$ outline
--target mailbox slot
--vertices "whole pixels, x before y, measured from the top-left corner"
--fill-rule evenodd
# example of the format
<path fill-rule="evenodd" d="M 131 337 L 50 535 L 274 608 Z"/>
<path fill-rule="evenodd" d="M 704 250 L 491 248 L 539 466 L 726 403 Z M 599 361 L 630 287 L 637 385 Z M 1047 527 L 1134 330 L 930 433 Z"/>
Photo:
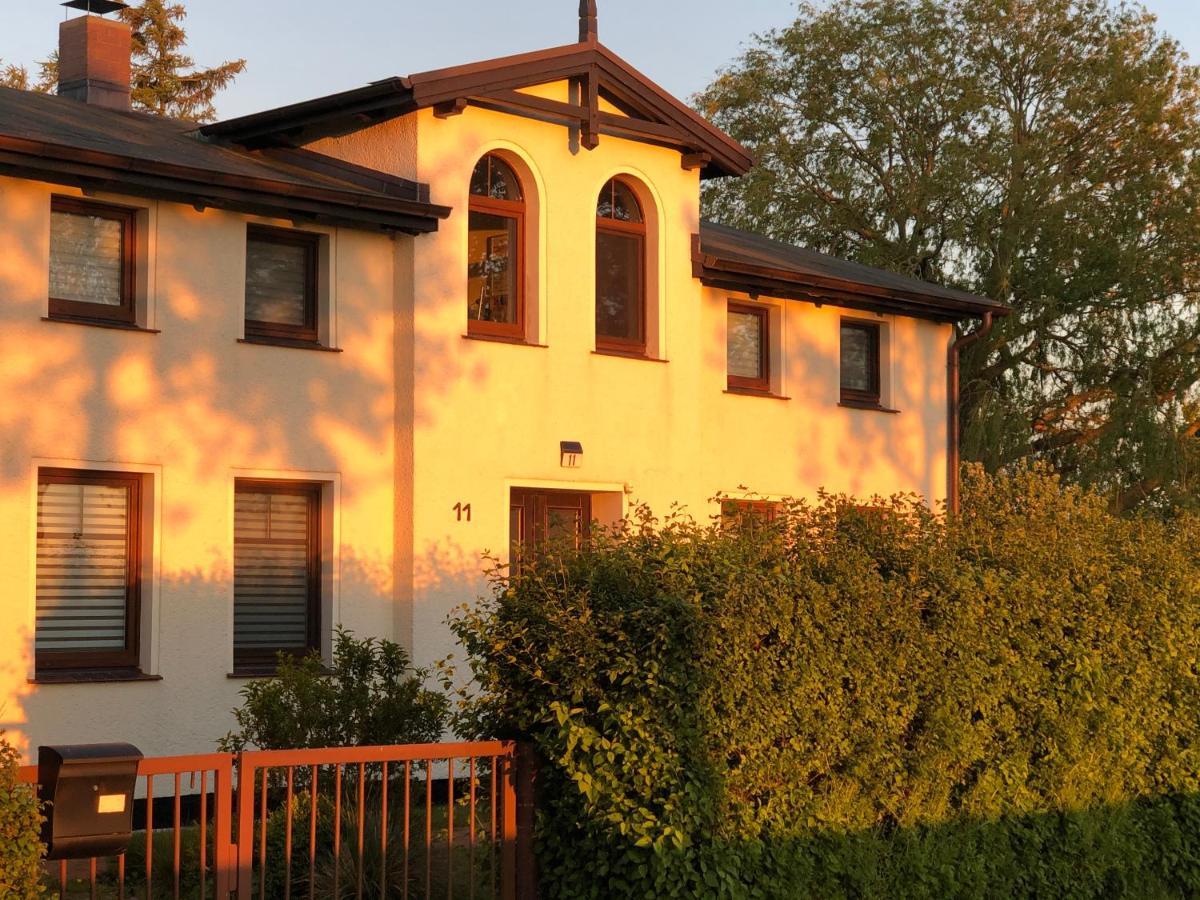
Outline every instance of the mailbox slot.
<path fill-rule="evenodd" d="M 125 852 L 132 837 L 133 802 L 138 766 L 143 754 L 129 743 L 39 747 L 39 797 L 44 803 L 43 841 L 47 847 L 47 859 L 55 860 L 112 856 Z"/>

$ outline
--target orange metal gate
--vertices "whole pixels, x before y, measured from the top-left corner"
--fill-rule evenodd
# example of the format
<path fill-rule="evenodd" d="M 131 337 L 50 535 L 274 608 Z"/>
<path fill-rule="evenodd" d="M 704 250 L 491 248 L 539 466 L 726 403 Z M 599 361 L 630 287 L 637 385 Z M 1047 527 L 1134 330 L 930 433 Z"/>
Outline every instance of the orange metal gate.
<path fill-rule="evenodd" d="M 532 822 L 532 771 L 512 742 L 469 743 L 362 747 L 145 758 L 137 770 L 145 812 L 131 849 L 118 858 L 56 864 L 59 896 L 233 899 L 315 897 L 489 898 L 508 900 L 536 895 L 529 835 Z M 22 781 L 37 783 L 37 767 L 22 768 Z"/>

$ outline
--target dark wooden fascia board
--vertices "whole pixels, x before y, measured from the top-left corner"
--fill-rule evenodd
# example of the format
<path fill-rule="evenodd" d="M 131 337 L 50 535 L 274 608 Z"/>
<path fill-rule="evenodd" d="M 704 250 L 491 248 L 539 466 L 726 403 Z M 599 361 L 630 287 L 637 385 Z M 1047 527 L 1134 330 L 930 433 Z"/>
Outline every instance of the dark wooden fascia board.
<path fill-rule="evenodd" d="M 706 263 L 705 268 L 711 271 L 718 271 L 728 275 L 754 278 L 766 282 L 783 284 L 800 283 L 820 290 L 874 297 L 886 301 L 926 306 L 933 305 L 939 308 L 950 307 L 979 316 L 986 311 L 997 312 L 995 307 L 965 299 L 942 297 L 917 291 L 901 290 L 828 276 L 782 270 L 721 259 L 717 259 L 711 264 Z"/>
<path fill-rule="evenodd" d="M 413 102 L 422 108 L 464 96 L 563 80 L 585 72 L 590 62 L 590 51 L 580 51 L 571 55 L 532 59 L 512 65 L 470 67 L 419 74 L 410 77 Z"/>
<path fill-rule="evenodd" d="M 19 177 L 141 196 L 161 198 L 203 207 L 244 210 L 284 218 L 296 216 L 333 219 L 347 226 L 391 229 L 414 233 L 435 232 L 438 220 L 449 214 L 449 208 L 402 200 L 311 189 L 301 186 L 240 177 L 216 177 L 214 173 L 195 170 L 178 171 L 183 167 L 143 166 L 125 158 L 103 159 L 108 154 L 48 152 L 31 154 L 8 146 L 10 139 L 0 137 L 0 168 Z"/>
<path fill-rule="evenodd" d="M 592 55 L 591 48 L 585 45 L 572 44 L 494 59 L 413 74 L 404 79 L 419 102 L 428 103 L 429 97 L 440 92 L 464 89 L 460 93 L 471 93 L 486 85 L 504 86 L 500 82 L 515 79 L 525 84 L 558 79 L 544 76 L 549 73 L 581 69 L 589 63 Z"/>
<path fill-rule="evenodd" d="M 340 179 L 368 190 L 394 197 L 422 203 L 429 203 L 429 185 L 352 163 L 302 148 L 264 148 L 253 152 L 251 156 L 260 156 L 318 174 Z"/>
<path fill-rule="evenodd" d="M 947 322 L 957 321 L 964 316 L 980 317 L 987 311 L 1003 316 L 1007 309 L 962 300 L 944 299 L 912 292 L 893 291 L 861 283 L 734 263 L 702 251 L 698 234 L 692 237 L 692 262 L 693 276 L 709 287 L 787 299 L 841 306 L 873 312 L 892 313 Z"/>
<path fill-rule="evenodd" d="M 416 235 L 436 231 L 436 223 L 421 217 L 378 213 L 368 210 L 348 210 L 330 205 L 296 200 L 283 201 L 278 197 L 216 187 L 205 190 L 198 188 L 189 189 L 168 181 L 148 176 L 108 173 L 89 167 L 56 162 L 50 167 L 31 168 L 26 161 L 11 161 L 7 153 L 0 151 L 0 173 L 60 185 L 178 203 L 202 210 L 210 208 L 274 218 L 372 231 L 395 232 Z"/>
<path fill-rule="evenodd" d="M 792 283 L 788 284 L 726 275 L 701 268 L 692 274 L 706 287 L 729 292 L 811 303 L 817 306 L 827 305 L 867 312 L 897 315 L 949 323 L 977 314 L 969 311 L 954 312 L 937 308 L 894 301 L 853 293 L 846 293 L 824 289 L 808 288 Z"/>
<path fill-rule="evenodd" d="M 238 143 L 247 143 L 271 136 L 282 131 L 300 131 L 333 115 L 340 117 L 369 116 L 398 106 L 401 110 L 410 92 L 406 79 L 392 78 L 351 90 L 236 118 L 203 125 L 200 130 L 205 136 L 225 139 Z"/>

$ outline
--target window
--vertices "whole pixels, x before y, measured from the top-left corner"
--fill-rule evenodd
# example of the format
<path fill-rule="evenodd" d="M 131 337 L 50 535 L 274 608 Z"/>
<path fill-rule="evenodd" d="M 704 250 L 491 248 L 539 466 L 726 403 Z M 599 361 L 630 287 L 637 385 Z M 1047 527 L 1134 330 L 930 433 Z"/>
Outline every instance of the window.
<path fill-rule="evenodd" d="M 138 664 L 141 569 L 141 475 L 54 469 L 39 471 L 37 508 L 35 665 L 38 671 L 64 669 L 136 668 Z"/>
<path fill-rule="evenodd" d="M 67 317 L 135 324 L 135 210 L 64 197 L 53 197 L 51 204 L 51 222 L 49 276 L 49 312 L 52 317 Z"/>
<path fill-rule="evenodd" d="M 234 661 L 236 671 L 272 669 L 280 652 L 300 656 L 319 649 L 321 564 L 320 559 L 320 485 L 312 483 L 237 481 L 235 491 L 234 554 Z"/>
<path fill-rule="evenodd" d="M 499 157 L 489 154 L 478 162 L 471 178 L 468 217 L 468 334 L 524 338 L 523 260 L 526 204 L 520 183 L 513 169 Z"/>
<path fill-rule="evenodd" d="M 592 515 L 592 499 L 590 494 L 568 491 L 513 489 L 510 496 L 510 549 L 512 566 L 518 569 L 521 559 L 537 551 L 538 547 L 548 544 L 560 550 L 573 545 L 578 549 L 588 537 Z"/>
<path fill-rule="evenodd" d="M 726 499 L 721 503 L 721 524 L 724 529 L 748 528 L 752 530 L 763 525 L 769 525 L 775 522 L 779 514 L 780 504 L 774 501 L 730 500 Z"/>
<path fill-rule="evenodd" d="M 642 355 L 646 353 L 645 266 L 646 225 L 641 207 L 634 193 L 626 183 L 614 178 L 606 184 L 600 194 L 597 209 L 596 275 L 596 335 L 597 349 Z"/>
<path fill-rule="evenodd" d="M 729 388 L 765 392 L 770 390 L 769 351 L 769 310 L 763 307 L 729 303 L 727 317 L 727 367 Z"/>
<path fill-rule="evenodd" d="M 245 327 L 247 338 L 274 341 L 291 341 L 314 344 L 319 341 L 317 315 L 319 235 L 291 230 L 252 225 L 248 227 L 246 260 Z"/>
<path fill-rule="evenodd" d="M 881 401 L 880 376 L 880 328 L 879 324 L 843 319 L 841 326 L 840 359 L 841 402 L 856 405 L 879 406 Z"/>

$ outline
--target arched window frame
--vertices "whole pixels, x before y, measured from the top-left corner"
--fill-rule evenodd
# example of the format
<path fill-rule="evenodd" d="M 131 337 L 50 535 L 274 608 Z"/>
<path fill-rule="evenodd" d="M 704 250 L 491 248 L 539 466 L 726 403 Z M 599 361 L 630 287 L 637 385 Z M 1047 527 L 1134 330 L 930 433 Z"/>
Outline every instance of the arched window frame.
<path fill-rule="evenodd" d="M 638 284 L 637 293 L 639 337 L 634 339 L 608 336 L 596 332 L 596 347 L 597 351 L 630 355 L 645 356 L 647 352 L 648 317 L 647 312 L 647 222 L 646 209 L 637 189 L 630 179 L 617 175 L 605 183 L 597 198 L 597 214 L 596 221 L 597 237 L 602 233 L 636 237 L 638 244 Z M 617 184 L 623 185 L 637 205 L 639 222 L 629 222 L 599 215 L 599 204 L 606 191 L 614 191 Z M 594 303 L 599 303 L 598 263 L 599 259 L 597 246 L 597 282 Z M 610 208 L 616 205 L 610 203 Z"/>
<path fill-rule="evenodd" d="M 477 161 L 475 168 L 482 162 L 496 159 L 505 165 L 512 174 L 520 194 L 521 200 L 500 199 L 474 193 L 469 188 L 468 214 L 475 212 L 498 216 L 515 221 L 516 247 L 509 250 L 509 258 L 513 267 L 513 286 L 515 311 L 514 322 L 506 323 L 480 320 L 468 315 L 468 335 L 524 340 L 526 336 L 525 267 L 526 241 L 527 188 L 515 166 L 494 152 L 489 152 Z M 468 311 L 472 299 L 468 293 Z"/>

